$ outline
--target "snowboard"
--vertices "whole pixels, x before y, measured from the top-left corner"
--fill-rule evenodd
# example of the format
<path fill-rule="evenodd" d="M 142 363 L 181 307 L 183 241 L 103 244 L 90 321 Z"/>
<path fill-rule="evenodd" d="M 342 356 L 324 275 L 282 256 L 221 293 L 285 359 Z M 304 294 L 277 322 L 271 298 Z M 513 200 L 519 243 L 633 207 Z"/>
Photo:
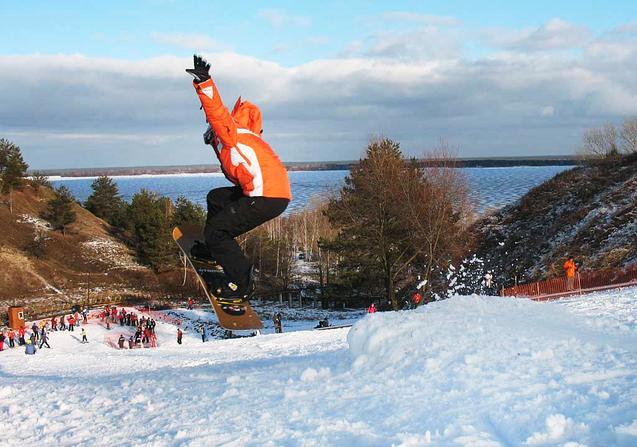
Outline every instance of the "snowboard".
<path fill-rule="evenodd" d="M 221 267 L 212 262 L 200 260 L 191 256 L 191 249 L 196 241 L 204 241 L 203 231 L 201 227 L 193 224 L 183 224 L 173 229 L 172 236 L 186 259 L 187 264 L 195 271 L 196 276 L 212 306 L 218 318 L 220 327 L 230 330 L 258 330 L 263 328 L 262 322 L 249 304 L 238 299 L 227 299 L 221 296 L 221 285 L 227 279 Z"/>

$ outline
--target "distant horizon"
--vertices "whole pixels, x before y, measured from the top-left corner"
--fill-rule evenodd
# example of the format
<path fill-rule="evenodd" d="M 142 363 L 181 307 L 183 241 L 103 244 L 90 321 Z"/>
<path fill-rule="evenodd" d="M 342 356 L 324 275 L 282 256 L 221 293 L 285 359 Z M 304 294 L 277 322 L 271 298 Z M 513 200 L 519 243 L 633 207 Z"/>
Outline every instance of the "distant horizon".
<path fill-rule="evenodd" d="M 35 172 L 42 173 L 52 173 L 72 171 L 84 171 L 133 170 L 137 169 L 142 170 L 161 170 L 185 168 L 186 169 L 202 169 L 211 167 L 218 168 L 218 162 L 205 163 L 169 165 L 148 165 L 126 166 L 110 166 L 51 168 L 34 168 L 29 167 L 28 172 L 30 174 Z M 545 156 L 519 156 L 497 157 L 457 157 L 453 159 L 458 162 L 485 161 L 519 162 L 530 161 L 540 162 L 543 161 L 576 161 L 578 156 L 572 155 L 550 155 Z M 349 165 L 358 163 L 360 159 L 354 160 L 305 161 L 283 162 L 287 167 L 298 165 L 319 167 L 327 165 Z M 432 160 L 427 158 L 416 158 L 421 161 Z"/>

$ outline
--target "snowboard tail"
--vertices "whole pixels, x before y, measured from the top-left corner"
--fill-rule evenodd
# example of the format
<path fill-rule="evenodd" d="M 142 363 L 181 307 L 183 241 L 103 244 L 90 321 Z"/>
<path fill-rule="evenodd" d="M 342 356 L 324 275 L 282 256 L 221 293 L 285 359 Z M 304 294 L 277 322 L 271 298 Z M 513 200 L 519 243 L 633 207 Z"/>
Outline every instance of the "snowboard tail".
<path fill-rule="evenodd" d="M 220 326 L 225 329 L 234 330 L 257 330 L 263 328 L 263 324 L 248 302 L 237 299 L 229 299 L 222 296 L 225 284 L 227 280 L 224 272 L 216 263 L 202 259 L 192 257 L 190 253 L 195 242 L 204 240 L 202 228 L 193 224 L 183 224 L 173 229 L 172 236 L 187 260 L 188 265 L 194 270 L 198 279 L 218 318 Z"/>

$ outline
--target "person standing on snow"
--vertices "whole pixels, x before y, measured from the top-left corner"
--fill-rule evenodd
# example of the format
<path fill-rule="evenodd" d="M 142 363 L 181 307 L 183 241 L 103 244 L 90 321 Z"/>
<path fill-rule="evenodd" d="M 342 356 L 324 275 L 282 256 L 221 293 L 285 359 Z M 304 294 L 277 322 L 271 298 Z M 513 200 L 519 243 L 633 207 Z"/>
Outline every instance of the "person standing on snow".
<path fill-rule="evenodd" d="M 16 334 L 14 330 L 12 329 L 10 329 L 8 333 L 8 337 L 9 345 L 10 348 L 14 348 L 15 346 L 15 342 Z"/>
<path fill-rule="evenodd" d="M 376 313 L 377 309 L 376 308 L 375 303 L 371 303 L 367 310 L 368 313 Z"/>
<path fill-rule="evenodd" d="M 205 342 L 206 340 L 206 333 L 205 326 L 201 326 L 201 332 L 202 342 Z"/>
<path fill-rule="evenodd" d="M 204 136 L 204 143 L 212 145 L 225 177 L 235 186 L 212 189 L 207 196 L 207 218 L 204 230 L 205 244 L 195 244 L 193 256 L 214 259 L 223 269 L 229 280 L 221 295 L 225 298 L 248 300 L 253 291 L 252 265 L 243 253 L 235 238 L 283 213 L 292 198 L 290 186 L 286 169 L 275 152 L 262 138 L 261 115 L 260 110 L 254 104 L 238 99 L 231 114 L 227 110 L 210 75 L 210 64 L 200 56 L 194 55 L 194 67 L 185 71 L 194 77 L 193 85 L 203 108 L 209 127 Z"/>
<path fill-rule="evenodd" d="M 571 256 L 563 265 L 565 272 L 567 280 L 567 290 L 570 291 L 574 289 L 574 284 L 575 276 L 577 268 L 575 261 Z"/>
<path fill-rule="evenodd" d="M 87 337 L 87 333 L 85 329 L 86 328 L 82 328 L 81 330 L 81 334 L 82 338 L 81 343 L 88 343 Z"/>
<path fill-rule="evenodd" d="M 43 328 L 40 334 L 40 340 L 39 349 L 42 349 L 43 346 L 46 345 L 46 347 L 50 349 L 50 345 L 48 343 L 48 335 L 45 329 Z"/>
<path fill-rule="evenodd" d="M 125 338 L 123 334 L 120 334 L 120 336 L 118 340 L 118 343 L 119 349 L 123 349 L 124 348 Z"/>
<path fill-rule="evenodd" d="M 282 333 L 282 317 L 281 313 L 275 313 L 273 317 L 273 322 L 275 330 L 275 333 Z"/>
<path fill-rule="evenodd" d="M 180 346 L 182 343 L 183 331 L 179 328 L 177 330 L 177 342 Z"/>

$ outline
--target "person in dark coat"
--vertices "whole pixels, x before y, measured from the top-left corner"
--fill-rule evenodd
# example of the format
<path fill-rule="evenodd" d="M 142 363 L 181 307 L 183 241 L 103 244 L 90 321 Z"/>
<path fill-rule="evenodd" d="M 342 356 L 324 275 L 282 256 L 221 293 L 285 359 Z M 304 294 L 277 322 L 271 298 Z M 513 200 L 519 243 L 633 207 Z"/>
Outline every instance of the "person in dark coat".
<path fill-rule="evenodd" d="M 122 349 L 124 348 L 125 338 L 123 334 L 121 334 L 118 340 L 118 345 L 120 349 Z"/>
<path fill-rule="evenodd" d="M 281 313 L 277 313 L 273 316 L 273 320 L 275 331 L 275 333 L 282 333 L 282 317 Z"/>
<path fill-rule="evenodd" d="M 182 340 L 183 332 L 180 328 L 178 328 L 177 333 L 177 343 L 181 345 L 182 344 Z"/>
<path fill-rule="evenodd" d="M 40 335 L 40 340 L 39 349 L 42 349 L 43 345 L 50 349 L 50 345 L 48 343 L 48 335 L 44 329 L 45 328 L 43 328 Z"/>

